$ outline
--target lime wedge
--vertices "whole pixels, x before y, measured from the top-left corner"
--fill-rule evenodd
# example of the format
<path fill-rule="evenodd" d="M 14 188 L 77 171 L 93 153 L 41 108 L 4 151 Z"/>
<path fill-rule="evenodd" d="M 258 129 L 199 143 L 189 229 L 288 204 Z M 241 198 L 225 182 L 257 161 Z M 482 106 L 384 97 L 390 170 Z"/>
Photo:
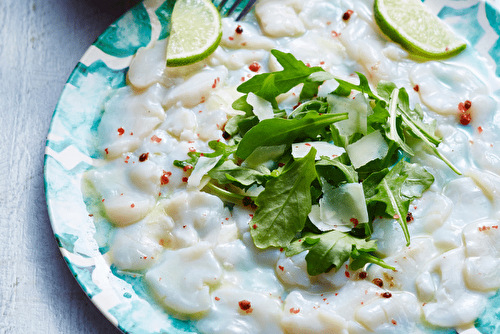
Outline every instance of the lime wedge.
<path fill-rule="evenodd" d="M 171 19 L 172 20 L 171 31 L 167 47 L 166 62 L 169 67 L 188 65 L 204 59 L 214 52 L 220 42 L 222 35 L 222 26 L 220 14 L 211 1 L 207 0 L 177 0 L 174 6 Z"/>
<path fill-rule="evenodd" d="M 374 0 L 374 14 L 375 20 L 382 32 L 395 42 L 399 43 L 407 50 L 414 55 L 431 59 L 440 59 L 449 57 L 457 54 L 466 48 L 466 44 L 454 35 L 454 34 L 437 16 L 430 12 L 420 0 Z"/>

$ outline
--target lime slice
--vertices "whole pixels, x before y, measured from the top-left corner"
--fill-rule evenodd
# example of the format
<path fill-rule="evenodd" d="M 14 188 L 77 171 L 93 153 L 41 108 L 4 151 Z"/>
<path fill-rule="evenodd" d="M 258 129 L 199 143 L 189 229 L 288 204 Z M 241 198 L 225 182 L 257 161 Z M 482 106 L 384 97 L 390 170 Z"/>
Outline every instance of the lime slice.
<path fill-rule="evenodd" d="M 375 0 L 374 5 L 374 14 L 375 20 L 382 32 L 395 42 L 399 43 L 407 50 L 414 55 L 432 59 L 440 59 L 449 57 L 457 54 L 466 48 L 466 44 L 461 40 L 457 38 L 454 34 L 437 16 L 430 12 L 420 0 Z"/>
<path fill-rule="evenodd" d="M 207 0 L 177 0 L 174 7 L 171 18 L 172 22 L 171 31 L 167 47 L 166 59 L 167 65 L 171 67 L 191 64 L 199 61 L 207 57 L 214 52 L 220 42 L 222 35 L 222 26 L 220 14 L 211 1 Z"/>

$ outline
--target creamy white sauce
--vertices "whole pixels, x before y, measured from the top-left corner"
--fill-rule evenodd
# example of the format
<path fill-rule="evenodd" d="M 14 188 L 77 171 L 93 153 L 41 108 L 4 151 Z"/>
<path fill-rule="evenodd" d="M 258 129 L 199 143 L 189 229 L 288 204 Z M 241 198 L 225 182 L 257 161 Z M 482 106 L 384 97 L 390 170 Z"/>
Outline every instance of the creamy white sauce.
<path fill-rule="evenodd" d="M 197 319 L 197 329 L 204 333 L 424 333 L 427 326 L 470 327 L 484 309 L 489 296 L 500 288 L 500 175 L 500 140 L 498 102 L 489 89 L 499 82 L 483 65 L 471 68 L 476 63 L 474 50 L 444 62 L 415 62 L 400 47 L 381 36 L 372 18 L 372 0 L 262 0 L 255 7 L 257 18 L 241 22 L 223 19 L 224 33 L 220 47 L 206 61 L 181 68 L 166 68 L 164 64 L 165 40 L 138 51 L 128 71 L 129 86 L 117 90 L 107 103 L 99 128 L 99 148 L 106 152 L 106 163 L 85 175 L 102 199 L 103 210 L 115 229 L 110 245 L 109 258 L 118 269 L 144 273 L 152 293 L 165 308 L 179 317 Z M 369 266 L 366 279 L 345 268 L 313 277 L 307 275 L 305 253 L 288 258 L 277 249 L 259 250 L 254 247 L 249 232 L 253 211 L 237 207 L 230 211 L 219 198 L 200 191 L 204 184 L 203 169 L 188 180 L 189 172 L 173 166 L 173 161 L 187 159 L 189 150 L 208 151 L 208 140 L 223 140 L 221 130 L 228 118 L 239 113 L 230 106 L 240 95 L 234 87 L 256 74 L 281 68 L 268 52 L 274 48 L 290 53 L 311 66 L 320 66 L 341 79 L 355 82 L 354 70 L 364 73 L 374 87 L 381 80 L 390 80 L 409 92 L 411 103 L 423 104 L 427 120 L 436 119 L 443 142 L 438 149 L 465 174 L 457 177 L 441 160 L 421 149 L 415 149 L 415 159 L 436 177 L 435 184 L 409 208 L 415 220 L 409 224 L 412 245 L 406 247 L 402 231 L 396 221 L 378 219 L 374 223 L 379 252 L 396 272 L 373 265 Z M 472 122 L 466 128 L 458 124 L 458 102 L 472 100 Z M 252 101 L 260 119 L 270 118 L 270 106 L 256 97 Z M 282 105 L 293 106 L 299 101 L 293 90 L 278 99 Z M 332 79 L 320 87 L 320 94 L 326 94 L 337 86 Z M 304 144 L 297 144 L 295 155 L 304 155 Z M 348 22 L 341 19 L 346 10 L 354 10 Z M 330 155 L 341 154 L 342 150 L 323 149 Z M 383 288 L 371 283 L 376 278 L 383 279 Z M 358 127 L 363 125 L 348 121 L 345 127 Z M 321 214 L 320 208 L 315 208 L 310 217 Z M 242 35 L 234 32 L 238 25 L 243 27 Z M 252 305 L 247 309 L 240 304 L 246 301 Z M 139 160 L 147 152 L 147 161 Z M 259 63 L 257 71 L 250 65 Z"/>

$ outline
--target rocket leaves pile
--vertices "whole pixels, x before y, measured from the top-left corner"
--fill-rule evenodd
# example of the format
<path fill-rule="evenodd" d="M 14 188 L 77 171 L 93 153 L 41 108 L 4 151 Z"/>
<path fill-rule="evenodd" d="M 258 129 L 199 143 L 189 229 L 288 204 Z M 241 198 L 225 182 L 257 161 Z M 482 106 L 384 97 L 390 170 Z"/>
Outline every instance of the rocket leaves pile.
<path fill-rule="evenodd" d="M 283 67 L 281 71 L 256 75 L 237 88 L 244 95 L 233 103 L 233 108 L 244 112 L 228 120 L 225 129 L 226 143 L 218 141 L 210 142 L 211 152 L 189 152 L 189 159 L 173 163 L 178 167 L 193 171 L 191 176 L 201 173 L 209 180 L 204 190 L 219 196 L 225 201 L 256 208 L 249 229 L 256 247 L 263 249 L 270 247 L 283 248 L 290 257 L 306 250 L 307 273 L 314 275 L 338 269 L 350 259 L 350 268 L 355 270 L 371 263 L 394 269 L 376 256 L 376 240 L 371 240 L 374 218 L 381 217 L 395 219 L 401 226 L 408 245 L 410 240 L 406 218 L 410 203 L 430 187 L 435 178 L 421 166 L 407 161 L 414 154 L 411 143 L 421 142 L 458 174 L 461 173 L 436 149 L 441 141 L 434 133 L 434 124 L 424 123 L 422 109 L 417 105 L 411 110 L 407 92 L 389 82 L 380 82 L 375 93 L 370 87 L 366 78 L 359 72 L 359 85 L 338 79 L 319 67 L 309 67 L 289 54 L 273 49 L 272 53 Z M 281 109 L 276 98 L 299 85 L 301 89 L 299 105 L 291 109 Z M 325 97 L 317 97 L 319 87 L 324 81 L 334 79 L 338 82 L 338 87 Z M 262 117 L 262 112 L 253 112 L 264 106 L 273 117 Z"/>

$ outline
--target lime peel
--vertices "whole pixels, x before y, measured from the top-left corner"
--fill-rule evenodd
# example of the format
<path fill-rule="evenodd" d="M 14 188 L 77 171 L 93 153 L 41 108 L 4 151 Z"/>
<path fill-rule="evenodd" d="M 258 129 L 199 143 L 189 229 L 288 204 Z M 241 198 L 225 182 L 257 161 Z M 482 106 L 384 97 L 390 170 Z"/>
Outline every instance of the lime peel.
<path fill-rule="evenodd" d="M 441 59 L 453 56 L 461 52 L 466 48 L 466 44 L 455 35 L 437 16 L 430 12 L 420 0 L 375 0 L 374 5 L 374 17 L 377 24 L 382 32 L 395 42 L 399 44 L 412 54 L 416 56 L 432 59 Z"/>
<path fill-rule="evenodd" d="M 172 18 L 171 33 L 168 41 L 166 57 L 166 64 L 170 67 L 182 66 L 194 63 L 202 60 L 206 58 L 214 52 L 220 43 L 222 36 L 222 26 L 220 14 L 211 1 L 207 0 L 177 0 L 172 13 Z"/>

